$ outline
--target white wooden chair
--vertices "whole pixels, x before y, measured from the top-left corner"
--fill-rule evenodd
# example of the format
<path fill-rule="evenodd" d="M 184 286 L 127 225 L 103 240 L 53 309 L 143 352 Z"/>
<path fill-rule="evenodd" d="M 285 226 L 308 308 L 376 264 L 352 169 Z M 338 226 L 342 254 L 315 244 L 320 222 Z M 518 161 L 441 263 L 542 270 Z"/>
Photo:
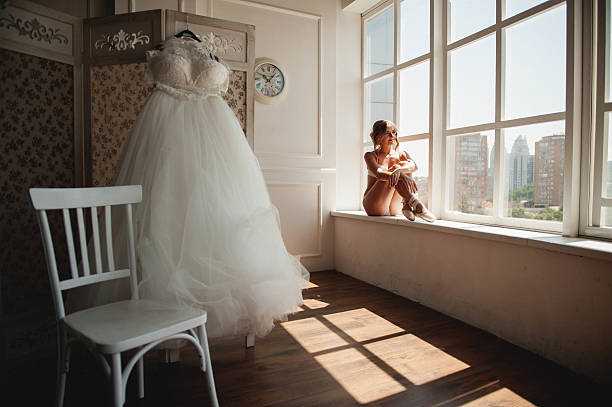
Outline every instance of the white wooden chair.
<path fill-rule="evenodd" d="M 142 356 L 153 347 L 169 339 L 184 339 L 193 344 L 200 356 L 202 369 L 205 373 L 212 406 L 218 406 L 205 327 L 207 315 L 203 310 L 152 301 L 138 298 L 136 264 L 132 219 L 132 205 L 142 200 L 142 190 L 140 185 L 96 188 L 41 189 L 37 188 L 30 189 L 30 195 L 39 220 L 58 325 L 58 364 L 57 405 L 62 407 L 67 371 L 69 346 L 76 340 L 81 340 L 97 355 L 111 381 L 114 406 L 122 406 L 125 401 L 125 390 L 128 378 L 134 366 L 138 364 L 138 377 L 139 397 L 144 398 L 144 372 Z M 118 278 L 130 278 L 131 299 L 91 308 L 65 315 L 62 292 L 72 288 Z M 71 277 L 60 281 L 54 246 L 47 215 L 47 210 L 62 210 L 70 266 Z M 111 208 L 115 205 L 125 206 L 127 249 L 129 257 L 129 268 L 116 270 L 113 255 L 111 219 Z M 85 209 L 90 209 L 95 270 L 90 270 L 84 216 Z M 104 207 L 107 270 L 103 270 L 97 207 Z M 75 254 L 70 212 L 73 208 L 76 212 L 81 259 L 79 264 Z M 122 369 L 121 352 L 133 349 L 136 351 Z"/>

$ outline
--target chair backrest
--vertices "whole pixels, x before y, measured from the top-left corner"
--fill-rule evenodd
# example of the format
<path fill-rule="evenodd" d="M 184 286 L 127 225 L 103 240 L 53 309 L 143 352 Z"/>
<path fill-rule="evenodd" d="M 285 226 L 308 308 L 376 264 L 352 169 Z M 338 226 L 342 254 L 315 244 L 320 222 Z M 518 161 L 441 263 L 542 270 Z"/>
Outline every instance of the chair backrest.
<path fill-rule="evenodd" d="M 138 298 L 132 216 L 132 204 L 142 201 L 142 189 L 140 185 L 88 188 L 30 188 L 30 195 L 39 222 L 53 297 L 58 319 L 63 319 L 65 314 L 62 291 L 81 286 L 119 278 L 130 278 L 130 286 L 132 298 Z M 47 214 L 48 210 L 62 210 L 71 277 L 60 281 L 53 241 Z M 129 269 L 115 270 L 111 206 L 125 205 L 126 235 Z M 95 269 L 91 272 L 84 216 L 84 209 L 90 209 L 92 239 Z M 99 224 L 98 219 L 98 207 L 104 207 L 103 213 L 106 244 L 106 271 L 103 266 Z M 77 262 L 70 215 L 71 209 L 76 213 L 81 259 L 81 263 Z M 81 274 L 77 264 L 81 265 Z"/>

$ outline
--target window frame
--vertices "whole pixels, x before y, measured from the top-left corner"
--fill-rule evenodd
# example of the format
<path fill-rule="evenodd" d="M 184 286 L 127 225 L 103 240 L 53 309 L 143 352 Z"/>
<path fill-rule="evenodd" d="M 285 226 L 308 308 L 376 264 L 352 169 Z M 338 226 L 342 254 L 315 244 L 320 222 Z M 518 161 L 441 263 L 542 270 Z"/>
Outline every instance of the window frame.
<path fill-rule="evenodd" d="M 502 119 L 503 101 L 503 86 L 504 50 L 502 49 L 504 40 L 504 30 L 514 25 L 527 21 L 531 18 L 566 4 L 566 36 L 570 37 L 570 22 L 574 17 L 570 9 L 571 0 L 549 0 L 514 15 L 506 19 L 503 18 L 503 0 L 496 0 L 496 19 L 494 24 L 451 43 L 446 43 L 448 34 L 443 35 L 445 41 L 443 54 L 444 76 L 445 81 L 443 87 L 445 106 L 444 118 L 443 167 L 442 173 L 444 189 L 441 215 L 443 219 L 465 222 L 487 224 L 561 233 L 567 216 L 572 217 L 566 211 L 566 196 L 576 192 L 567 189 L 567 184 L 564 179 L 563 192 L 564 220 L 560 222 L 515 218 L 504 216 L 504 187 L 502 174 L 505 174 L 505 160 L 502 159 L 503 129 L 565 120 L 565 157 L 568 157 L 568 146 L 572 141 L 572 125 L 568 120 L 568 111 L 573 104 L 568 95 L 573 95 L 573 87 L 570 81 L 570 56 L 573 55 L 570 41 L 566 41 L 566 96 L 565 111 L 537 115 L 514 119 Z M 449 118 L 449 89 L 450 75 L 449 52 L 494 34 L 496 43 L 495 52 L 495 118 L 493 122 L 455 128 L 448 128 Z M 446 141 L 447 137 L 494 130 L 494 177 L 493 200 L 493 215 L 484 215 L 466 214 L 450 209 L 450 197 L 448 193 L 452 180 L 447 179 Z M 564 174 L 571 174 L 573 164 L 570 160 L 564 159 Z M 444 1 L 444 21 L 447 22 L 448 1 Z"/>

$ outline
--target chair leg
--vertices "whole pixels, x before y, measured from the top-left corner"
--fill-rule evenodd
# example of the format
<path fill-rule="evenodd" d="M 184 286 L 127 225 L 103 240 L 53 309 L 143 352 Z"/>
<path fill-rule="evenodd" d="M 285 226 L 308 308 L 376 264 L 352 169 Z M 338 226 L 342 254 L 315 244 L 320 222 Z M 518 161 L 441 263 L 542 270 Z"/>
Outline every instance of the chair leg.
<path fill-rule="evenodd" d="M 122 380 L 121 357 L 120 353 L 116 353 L 111 355 L 111 377 L 113 400 L 113 407 L 122 407 L 124 398 Z"/>
<path fill-rule="evenodd" d="M 66 341 L 65 332 L 62 326 L 58 326 L 57 335 L 58 354 L 57 363 L 57 381 L 56 388 L 57 406 L 62 407 L 64 399 L 66 379 L 68 367 L 67 365 L 66 348 Z"/>
<path fill-rule="evenodd" d="M 255 343 L 255 335 L 252 333 L 248 333 L 245 339 L 245 347 L 248 348 L 254 347 Z"/>
<path fill-rule="evenodd" d="M 138 362 L 138 370 L 137 374 L 138 384 L 139 397 L 140 399 L 144 398 L 144 368 L 143 357 L 141 357 Z"/>
<path fill-rule="evenodd" d="M 213 407 L 217 407 L 219 406 L 217 398 L 213 374 L 212 370 L 212 366 L 208 344 L 206 331 L 204 325 L 198 326 L 198 333 L 200 342 L 203 352 L 205 360 L 205 368 L 206 379 L 208 387 L 210 400 Z"/>
<path fill-rule="evenodd" d="M 62 407 L 64 404 L 64 398 L 66 386 L 66 377 L 68 373 L 70 354 L 70 350 L 67 345 L 66 330 L 61 322 L 60 323 L 57 328 L 57 380 L 56 389 L 57 403 L 58 407 Z"/>

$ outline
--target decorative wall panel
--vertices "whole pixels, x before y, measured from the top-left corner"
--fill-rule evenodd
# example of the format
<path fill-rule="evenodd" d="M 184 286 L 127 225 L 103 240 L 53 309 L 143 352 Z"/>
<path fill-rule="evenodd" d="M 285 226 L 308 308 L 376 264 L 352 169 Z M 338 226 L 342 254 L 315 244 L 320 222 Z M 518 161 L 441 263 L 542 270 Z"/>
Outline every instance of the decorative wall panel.
<path fill-rule="evenodd" d="M 145 60 L 145 51 L 152 49 L 161 41 L 161 22 L 162 14 L 161 9 L 141 12 L 86 19 L 84 23 L 84 56 L 88 65 L 107 65 L 111 64 L 141 62 Z"/>
<path fill-rule="evenodd" d="M 138 63 L 92 66 L 90 70 L 91 92 L 91 141 L 92 186 L 103 186 L 114 185 L 118 163 L 135 120 L 147 99 L 152 92 L 152 86 L 144 83 L 144 74 L 147 67 L 146 61 Z"/>
<path fill-rule="evenodd" d="M 278 208 L 279 212 L 282 236 L 287 250 L 294 255 L 307 256 L 317 256 L 321 254 L 321 232 L 322 204 L 321 183 L 294 182 L 290 183 L 268 182 L 267 184 L 272 203 Z"/>
<path fill-rule="evenodd" d="M 247 121 L 247 91 L 246 72 L 242 71 L 233 70 L 230 75 L 228 91 L 223 95 L 223 99 L 225 100 L 236 116 L 241 126 L 246 135 Z"/>
<path fill-rule="evenodd" d="M 23 8 L 18 5 L 7 5 L 6 8 L 1 10 L 0 17 L 0 37 L 11 42 L 27 47 L 34 47 L 71 57 L 73 54 L 73 24 Z"/>
<path fill-rule="evenodd" d="M 46 267 L 37 220 L 28 197 L 28 188 L 33 187 L 74 187 L 74 164 L 73 67 L 70 65 L 12 51 L 0 49 L 0 148 L 0 229 L 1 233 L 0 258 L 3 313 L 7 321 L 20 315 L 44 310 L 48 313 L 52 312 Z M 59 219 L 51 218 L 56 225 Z"/>

